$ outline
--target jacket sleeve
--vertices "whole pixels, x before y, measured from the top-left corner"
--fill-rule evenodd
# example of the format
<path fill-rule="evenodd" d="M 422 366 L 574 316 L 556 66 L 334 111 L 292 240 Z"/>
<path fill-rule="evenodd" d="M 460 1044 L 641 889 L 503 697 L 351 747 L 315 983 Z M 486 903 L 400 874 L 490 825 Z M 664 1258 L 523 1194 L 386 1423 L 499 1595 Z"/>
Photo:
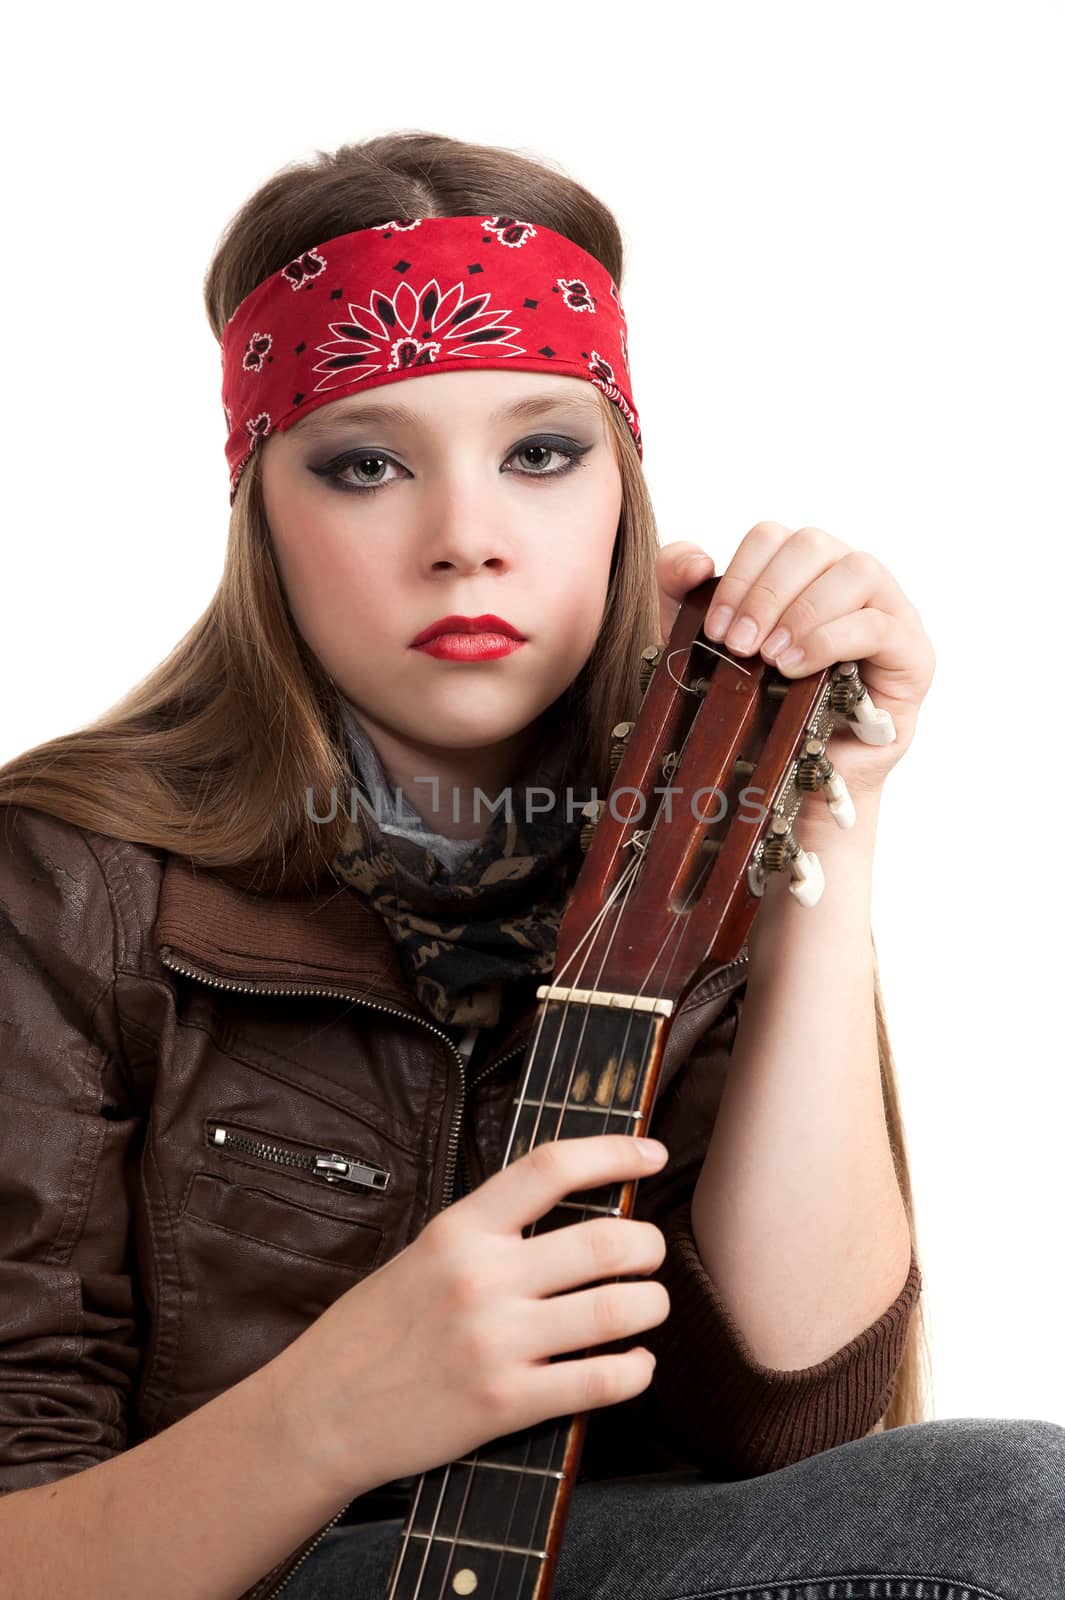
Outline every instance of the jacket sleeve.
<path fill-rule="evenodd" d="M 702 1262 L 693 1236 L 690 1203 L 711 1134 L 746 991 L 745 980 L 657 1099 L 650 1130 L 668 1147 L 671 1156 L 660 1173 L 640 1183 L 633 1215 L 656 1222 L 666 1238 L 667 1254 L 654 1277 L 666 1286 L 672 1306 L 666 1321 L 627 1343 L 644 1343 L 658 1358 L 651 1387 L 663 1415 L 674 1454 L 703 1470 L 730 1480 L 772 1471 L 868 1433 L 888 1408 L 905 1347 L 911 1314 L 922 1284 L 915 1254 L 903 1289 L 881 1316 L 842 1348 L 815 1365 L 791 1371 L 766 1367 L 755 1358 Z"/>
<path fill-rule="evenodd" d="M 115 1004 L 115 920 L 107 881 L 85 831 L 32 808 L 0 806 L 0 1494 L 45 1483 L 101 1462 L 125 1448 L 127 1403 L 138 1362 L 131 1261 L 127 1160 L 140 1126 L 126 1090 Z"/>

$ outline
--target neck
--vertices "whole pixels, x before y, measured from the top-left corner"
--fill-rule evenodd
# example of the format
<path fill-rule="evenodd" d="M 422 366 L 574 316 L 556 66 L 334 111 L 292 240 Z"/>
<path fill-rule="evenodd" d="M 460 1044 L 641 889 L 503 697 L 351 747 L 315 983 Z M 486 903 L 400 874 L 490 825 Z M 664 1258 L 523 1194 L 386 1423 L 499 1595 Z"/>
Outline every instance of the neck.
<path fill-rule="evenodd" d="M 417 811 L 432 831 L 450 839 L 482 838 L 494 815 L 492 807 L 518 773 L 539 736 L 541 720 L 492 745 L 463 748 L 437 745 L 399 735 L 360 709 L 352 707 L 358 722 L 373 744 L 390 789 L 399 788 L 407 804 Z"/>

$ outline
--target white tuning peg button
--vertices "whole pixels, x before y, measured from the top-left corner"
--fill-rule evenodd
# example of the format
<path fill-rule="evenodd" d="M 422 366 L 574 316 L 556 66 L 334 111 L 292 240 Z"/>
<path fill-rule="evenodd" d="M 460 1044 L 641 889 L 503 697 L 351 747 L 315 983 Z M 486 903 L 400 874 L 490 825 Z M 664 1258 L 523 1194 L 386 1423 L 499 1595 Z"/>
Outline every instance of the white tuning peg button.
<path fill-rule="evenodd" d="M 839 827 L 846 829 L 852 828 L 856 821 L 856 810 L 845 784 L 838 772 L 834 772 L 825 782 L 822 791 L 826 799 L 830 812 Z"/>
<path fill-rule="evenodd" d="M 884 745 L 895 741 L 896 733 L 892 717 L 888 712 L 875 706 L 867 692 L 853 706 L 852 715 L 854 720 L 851 724 L 854 732 L 862 741 L 871 745 Z"/>
<path fill-rule="evenodd" d="M 822 895 L 825 885 L 824 873 L 817 855 L 799 848 L 789 863 L 793 881 L 789 885 L 789 891 L 803 907 L 812 907 L 818 902 Z"/>

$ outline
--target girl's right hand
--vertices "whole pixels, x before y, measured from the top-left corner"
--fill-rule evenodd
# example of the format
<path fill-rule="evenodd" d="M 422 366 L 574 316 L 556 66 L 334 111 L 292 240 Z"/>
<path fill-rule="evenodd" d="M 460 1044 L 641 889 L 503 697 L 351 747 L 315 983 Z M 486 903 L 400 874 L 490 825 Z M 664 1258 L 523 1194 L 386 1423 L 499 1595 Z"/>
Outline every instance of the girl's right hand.
<path fill-rule="evenodd" d="M 573 1415 L 633 1397 L 649 1385 L 655 1361 L 644 1347 L 553 1362 L 560 1353 L 593 1348 L 662 1323 L 669 1312 L 669 1293 L 657 1282 L 600 1283 L 611 1276 L 652 1273 L 665 1259 L 665 1236 L 651 1223 L 618 1217 L 593 1218 L 527 1238 L 522 1232 L 572 1193 L 645 1177 L 660 1169 L 668 1153 L 658 1141 L 650 1159 L 630 1135 L 594 1135 L 543 1142 L 433 1217 L 411 1244 L 332 1303 L 274 1362 L 306 1461 L 342 1496 L 450 1462 L 481 1445 L 553 1417 Z"/>

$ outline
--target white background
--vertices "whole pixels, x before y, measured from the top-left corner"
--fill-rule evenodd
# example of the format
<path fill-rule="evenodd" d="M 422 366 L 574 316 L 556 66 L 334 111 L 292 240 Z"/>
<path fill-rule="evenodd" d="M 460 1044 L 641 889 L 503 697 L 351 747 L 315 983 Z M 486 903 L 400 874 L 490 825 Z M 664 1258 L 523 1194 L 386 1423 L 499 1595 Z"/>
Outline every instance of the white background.
<path fill-rule="evenodd" d="M 248 194 L 283 164 L 382 132 L 416 128 L 515 148 L 557 164 L 616 210 L 628 248 L 622 287 L 649 480 L 663 540 L 696 539 L 724 566 L 755 521 L 814 524 L 885 561 L 919 609 L 939 660 L 913 746 L 886 783 L 877 848 L 874 923 L 911 1152 L 934 1363 L 936 1415 L 1065 1418 L 1061 1336 L 1063 1087 L 1060 1033 L 1060 693 L 1063 392 L 1061 193 L 1065 24 L 1057 3 L 601 5 L 498 8 L 257 3 L 153 9 L 107 5 L 19 10 L 4 99 L 4 715 L 0 760 L 97 716 L 171 649 L 208 603 L 220 574 L 229 515 L 218 351 L 203 314 L 200 285 L 219 232 Z"/>

